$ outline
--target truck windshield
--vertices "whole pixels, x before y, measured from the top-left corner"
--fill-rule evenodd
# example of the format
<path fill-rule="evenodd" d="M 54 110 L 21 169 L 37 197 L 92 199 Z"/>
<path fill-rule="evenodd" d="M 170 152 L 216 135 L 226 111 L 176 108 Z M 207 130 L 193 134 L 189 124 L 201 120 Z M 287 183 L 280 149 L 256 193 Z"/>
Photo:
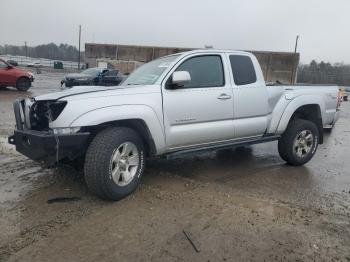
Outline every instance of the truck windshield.
<path fill-rule="evenodd" d="M 124 81 L 122 85 L 151 85 L 155 83 L 163 72 L 180 56 L 178 55 L 171 55 L 173 56 L 169 56 L 162 58 L 160 58 L 145 64 L 136 70 Z"/>

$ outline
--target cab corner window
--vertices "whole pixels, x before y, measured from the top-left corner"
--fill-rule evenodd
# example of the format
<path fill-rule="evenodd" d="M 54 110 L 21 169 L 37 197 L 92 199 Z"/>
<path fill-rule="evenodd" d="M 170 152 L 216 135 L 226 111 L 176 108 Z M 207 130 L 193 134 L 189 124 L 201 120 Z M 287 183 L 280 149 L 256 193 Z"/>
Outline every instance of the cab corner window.
<path fill-rule="evenodd" d="M 229 57 L 232 71 L 235 84 L 238 85 L 246 85 L 254 83 L 257 81 L 255 69 L 251 59 L 249 56 L 237 55 L 230 55 Z"/>
<path fill-rule="evenodd" d="M 183 88 L 195 88 L 216 87 L 220 87 L 225 85 L 224 76 L 223 66 L 221 58 L 219 55 L 205 55 L 201 56 L 198 56 L 190 58 L 181 64 L 175 71 L 188 71 L 191 77 L 191 81 L 183 86 Z"/>

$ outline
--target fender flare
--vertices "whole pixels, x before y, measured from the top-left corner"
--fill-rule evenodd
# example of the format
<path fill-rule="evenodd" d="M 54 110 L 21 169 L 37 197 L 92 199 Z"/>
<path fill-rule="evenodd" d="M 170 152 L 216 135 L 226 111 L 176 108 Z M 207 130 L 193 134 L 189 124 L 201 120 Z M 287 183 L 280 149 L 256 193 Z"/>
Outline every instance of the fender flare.
<path fill-rule="evenodd" d="M 274 133 L 278 134 L 282 134 L 286 129 L 290 120 L 293 115 L 300 107 L 308 105 L 315 105 L 319 106 L 321 114 L 321 118 L 323 119 L 323 115 L 322 115 L 325 110 L 325 107 L 324 102 L 321 96 L 317 95 L 304 95 L 293 98 L 289 103 L 288 103 L 283 111 L 280 116 L 280 117 L 277 115 L 273 117 L 274 122 L 276 126 L 270 126 L 270 128 L 274 129 Z"/>
<path fill-rule="evenodd" d="M 162 126 L 161 122 L 156 113 L 152 108 L 146 105 L 131 104 L 129 105 L 116 105 L 104 107 L 92 110 L 84 113 L 79 116 L 70 123 L 70 126 L 95 126 L 107 123 L 124 120 L 142 120 L 145 124 L 149 131 L 152 138 L 154 142 L 157 154 L 164 152 L 166 147 L 164 130 Z"/>

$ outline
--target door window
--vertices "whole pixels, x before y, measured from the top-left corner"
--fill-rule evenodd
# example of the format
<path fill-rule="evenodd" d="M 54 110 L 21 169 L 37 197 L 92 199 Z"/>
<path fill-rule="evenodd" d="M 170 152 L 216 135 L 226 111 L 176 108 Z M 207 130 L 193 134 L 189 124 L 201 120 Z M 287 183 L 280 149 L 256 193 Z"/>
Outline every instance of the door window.
<path fill-rule="evenodd" d="M 220 87 L 225 85 L 224 76 L 223 66 L 221 58 L 219 55 L 207 55 L 203 56 L 198 56 L 190 58 L 181 64 L 175 71 L 188 71 L 191 77 L 191 81 L 189 83 L 185 84 L 183 88 L 195 88 L 216 87 Z"/>
<path fill-rule="evenodd" d="M 230 55 L 229 57 L 232 71 L 235 84 L 238 85 L 245 85 L 255 83 L 257 79 L 255 69 L 251 59 L 249 56 L 237 55 Z"/>

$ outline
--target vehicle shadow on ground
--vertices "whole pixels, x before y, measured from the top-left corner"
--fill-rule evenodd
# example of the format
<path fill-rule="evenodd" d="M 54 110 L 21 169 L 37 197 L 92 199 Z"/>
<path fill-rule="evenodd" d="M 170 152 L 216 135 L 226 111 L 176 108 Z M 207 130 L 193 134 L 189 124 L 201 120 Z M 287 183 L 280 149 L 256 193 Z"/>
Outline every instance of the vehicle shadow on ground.
<path fill-rule="evenodd" d="M 256 166 L 255 159 L 252 148 L 248 147 L 239 147 L 241 148 L 221 150 L 216 152 L 208 152 L 196 154 L 192 154 L 172 159 L 157 158 L 148 160 L 142 183 L 150 184 L 159 184 L 159 179 L 165 183 L 167 179 L 176 176 L 181 180 L 181 178 L 192 179 L 201 181 L 206 180 L 217 180 L 226 176 L 234 169 L 238 168 L 242 170 L 247 166 Z M 83 170 L 77 170 L 67 165 L 61 164 L 52 169 L 49 176 L 41 176 L 37 183 L 36 188 L 45 185 L 54 188 L 54 194 L 59 194 L 66 195 L 68 191 L 71 195 L 74 191 L 77 196 L 93 196 L 89 193 L 85 183 Z"/>
<path fill-rule="evenodd" d="M 248 169 L 253 167 L 255 168 L 261 166 L 261 159 L 256 157 L 253 152 L 253 147 L 237 147 L 239 148 L 221 150 L 214 152 L 209 152 L 192 155 L 188 155 L 174 159 L 166 159 L 160 158 L 149 161 L 146 170 L 146 175 L 167 174 L 176 175 L 189 178 L 200 178 L 200 176 L 207 176 L 208 174 L 212 174 L 217 177 L 220 177 L 220 174 L 227 174 L 227 172 L 232 172 L 232 170 L 243 171 L 243 168 Z"/>
<path fill-rule="evenodd" d="M 292 179 L 296 185 L 302 182 L 306 186 L 312 186 L 312 179 L 309 171 L 307 167 L 292 167 L 287 165 L 275 155 L 262 157 L 254 153 L 254 148 L 250 147 L 241 147 L 233 149 L 227 149 L 214 152 L 208 152 L 196 154 L 192 154 L 172 159 L 157 158 L 148 160 L 146 169 L 141 184 L 163 186 L 167 187 L 176 176 L 180 183 L 181 178 L 188 179 L 199 182 L 229 183 L 237 180 L 244 186 L 243 184 L 255 179 L 267 181 L 279 177 L 280 182 L 286 179 Z M 84 178 L 83 170 L 78 171 L 70 166 L 62 164 L 52 170 L 51 175 L 41 177 L 39 184 L 49 185 L 50 189 L 54 188 L 52 195 L 72 195 L 82 197 L 95 198 L 87 189 Z"/>
<path fill-rule="evenodd" d="M 145 174 L 144 180 L 147 184 L 151 184 L 161 176 L 174 176 L 181 177 L 203 182 L 225 183 L 226 184 L 232 182 L 235 186 L 257 184 L 261 183 L 268 184 L 268 181 L 279 181 L 276 183 L 282 183 L 289 179 L 295 187 L 302 182 L 306 186 L 312 186 L 312 175 L 307 167 L 303 166 L 299 167 L 288 166 L 277 154 L 271 153 L 262 153 L 257 149 L 253 147 L 237 147 L 239 148 L 225 150 L 197 155 L 191 155 L 171 160 L 163 159 L 155 159 L 148 162 Z"/>

